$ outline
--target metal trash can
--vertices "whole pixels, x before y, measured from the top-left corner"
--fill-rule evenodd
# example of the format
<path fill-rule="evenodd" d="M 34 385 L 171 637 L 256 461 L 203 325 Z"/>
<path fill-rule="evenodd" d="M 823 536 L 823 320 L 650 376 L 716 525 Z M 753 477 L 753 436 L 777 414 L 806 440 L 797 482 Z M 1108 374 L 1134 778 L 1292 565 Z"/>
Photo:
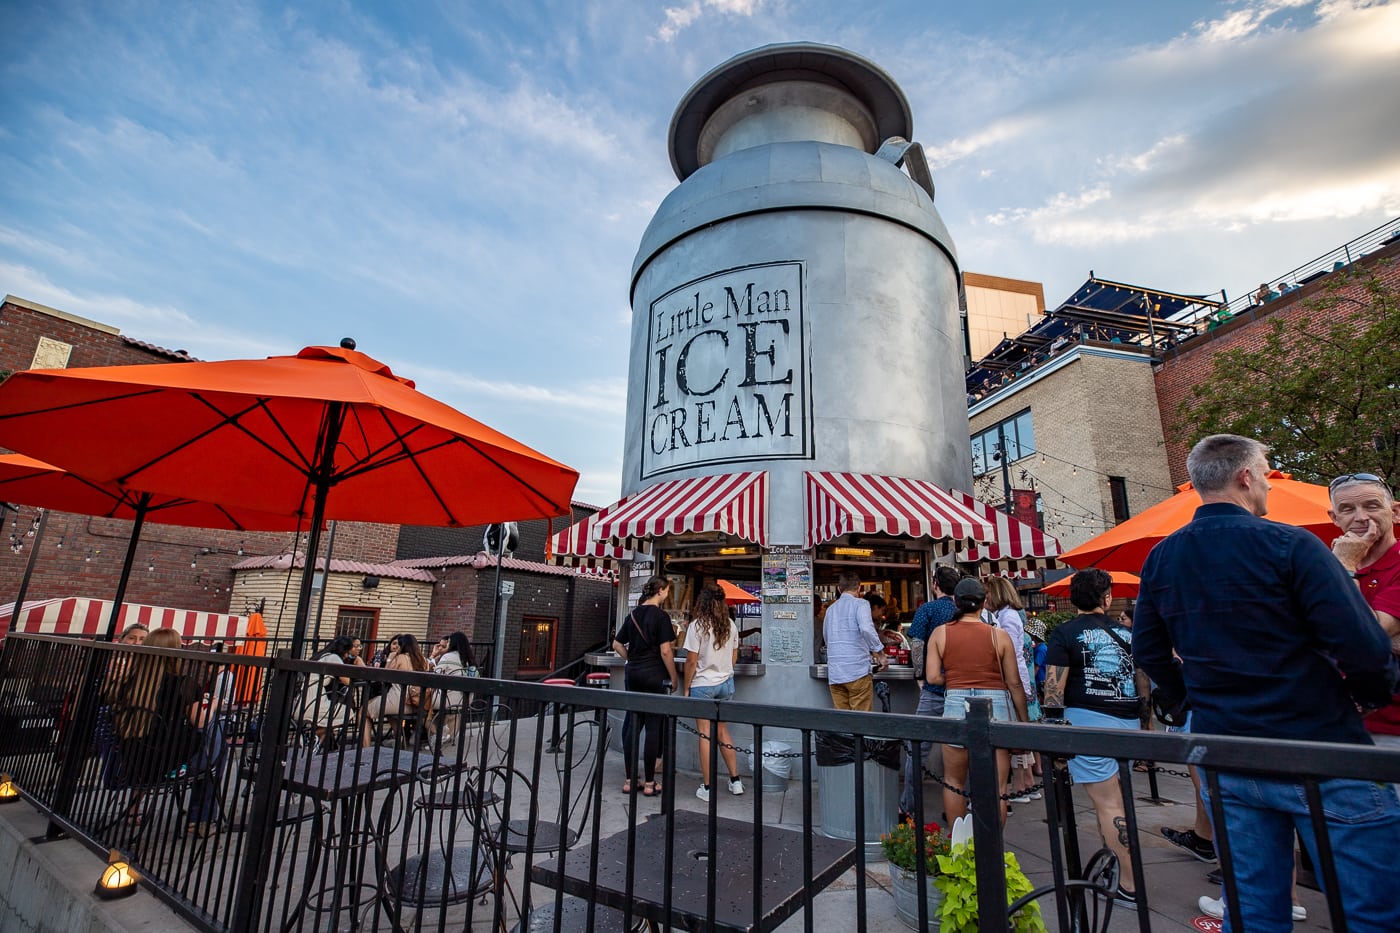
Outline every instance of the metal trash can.
<path fill-rule="evenodd" d="M 855 763 L 823 764 L 819 761 L 815 768 L 819 786 L 819 831 L 823 836 L 856 842 L 856 804 Z M 868 858 L 882 858 L 880 836 L 890 830 L 897 821 L 899 798 L 899 769 L 868 758 L 860 763 L 863 769 L 864 844 Z"/>

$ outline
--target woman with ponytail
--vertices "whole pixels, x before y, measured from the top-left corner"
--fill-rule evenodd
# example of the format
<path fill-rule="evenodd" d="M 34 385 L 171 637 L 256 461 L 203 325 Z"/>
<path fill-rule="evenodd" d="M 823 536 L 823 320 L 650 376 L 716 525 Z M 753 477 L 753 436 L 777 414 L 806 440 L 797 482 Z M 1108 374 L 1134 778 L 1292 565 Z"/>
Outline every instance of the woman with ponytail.
<path fill-rule="evenodd" d="M 674 631 L 670 617 L 662 607 L 669 597 L 670 583 L 664 576 L 653 576 L 643 587 L 641 603 L 629 613 L 615 635 L 612 648 L 625 660 L 624 681 L 627 691 L 666 694 L 672 691 L 677 680 L 673 656 Z M 643 796 L 655 796 L 662 786 L 655 778 L 660 762 L 662 739 L 665 723 L 663 715 L 651 713 L 638 715 L 629 712 L 624 721 L 623 733 L 625 780 L 622 791 L 630 794 L 634 791 L 638 732 L 645 732 L 642 750 L 646 780 L 640 785 Z"/>

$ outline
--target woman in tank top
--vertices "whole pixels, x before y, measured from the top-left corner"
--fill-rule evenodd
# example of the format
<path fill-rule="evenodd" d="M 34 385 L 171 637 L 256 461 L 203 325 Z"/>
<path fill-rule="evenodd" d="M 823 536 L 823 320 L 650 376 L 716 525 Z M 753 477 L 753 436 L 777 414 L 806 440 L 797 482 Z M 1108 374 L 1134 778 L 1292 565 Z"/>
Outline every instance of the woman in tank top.
<path fill-rule="evenodd" d="M 947 688 L 944 717 L 966 719 L 967 701 L 975 697 L 991 698 L 993 720 L 1028 722 L 1027 704 L 1018 669 L 1018 649 L 1000 628 L 983 623 L 980 616 L 988 593 L 981 582 L 971 577 L 959 582 L 954 593 L 956 615 L 952 621 L 935 629 L 930 638 L 925 671 L 927 683 L 943 685 Z M 956 745 L 943 745 L 944 779 L 950 786 L 963 787 L 967 778 L 968 758 L 966 749 Z M 960 794 L 945 788 L 943 792 L 945 815 L 950 822 L 967 813 L 967 799 Z M 999 787 L 1005 787 L 1010 769 L 1010 750 L 997 749 Z M 1000 817 L 1005 822 L 1006 802 L 1000 800 Z"/>

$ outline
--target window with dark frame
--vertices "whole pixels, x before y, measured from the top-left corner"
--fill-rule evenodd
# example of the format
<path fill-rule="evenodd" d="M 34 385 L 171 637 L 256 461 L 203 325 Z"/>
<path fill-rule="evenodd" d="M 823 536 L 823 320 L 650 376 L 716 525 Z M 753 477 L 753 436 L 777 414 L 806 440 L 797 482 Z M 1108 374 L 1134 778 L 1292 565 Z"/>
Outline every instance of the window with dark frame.
<path fill-rule="evenodd" d="M 980 476 L 1000 469 L 1000 461 L 995 455 L 1004 449 L 1009 463 L 1031 456 L 1036 450 L 1032 423 L 1031 410 L 1027 408 L 1008 418 L 973 435 L 971 439 L 974 476 Z"/>
<path fill-rule="evenodd" d="M 1108 479 L 1111 494 L 1113 513 L 1115 524 L 1125 521 L 1130 517 L 1130 511 L 1126 481 L 1125 477 L 1111 476 Z"/>
<path fill-rule="evenodd" d="M 555 645 L 557 626 L 557 620 L 550 617 L 526 616 L 522 619 L 521 628 L 518 673 L 548 673 L 555 668 Z"/>

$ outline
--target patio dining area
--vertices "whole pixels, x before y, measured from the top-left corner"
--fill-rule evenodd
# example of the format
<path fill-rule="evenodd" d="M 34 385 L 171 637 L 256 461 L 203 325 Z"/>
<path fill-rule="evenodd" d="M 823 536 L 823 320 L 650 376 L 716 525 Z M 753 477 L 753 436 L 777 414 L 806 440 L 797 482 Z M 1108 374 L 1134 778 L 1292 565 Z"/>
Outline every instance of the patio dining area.
<path fill-rule="evenodd" d="M 865 825 L 883 765 L 853 766 L 855 789 L 821 784 L 814 746 L 821 732 L 858 734 L 862 743 L 913 739 L 964 744 L 971 750 L 970 790 L 979 928 L 1010 929 L 1002 855 L 1015 854 L 1048 929 L 1070 929 L 1094 898 L 1073 893 L 1102 843 L 1086 796 L 1058 777 L 1055 761 L 1086 747 L 1120 759 L 1134 864 L 1144 898 L 1139 910 L 1101 910 L 1102 930 L 1191 930 L 1197 896 L 1218 891 L 1204 879 L 1208 868 L 1165 842 L 1160 827 L 1191 825 L 1192 790 L 1182 760 L 1214 768 L 1397 779 L 1395 756 L 1375 750 L 1191 736 L 1000 724 L 975 715 L 966 721 L 638 696 L 601 690 L 380 671 L 364 672 L 365 683 L 420 687 L 448 707 L 431 729 L 395 728 L 367 747 L 357 729 L 317 731 L 321 710 L 296 703 L 311 681 L 334 673 L 335 666 L 280 657 L 227 656 L 218 661 L 260 681 L 256 701 L 220 711 L 214 750 L 140 783 L 131 746 L 103 744 L 101 722 L 78 722 L 79 699 L 109 665 L 168 658 L 182 677 L 208 676 L 209 654 L 24 634 L 8 638 L 0 664 L 0 717 L 22 719 L 23 728 L 0 730 L 0 768 L 52 826 L 104 856 L 116 849 L 152 892 L 193 928 L 208 930 L 697 929 L 744 930 L 902 930 L 891 871 L 876 847 L 822 834 L 829 812 L 851 813 L 856 837 L 869 840 L 892 827 Z M 623 792 L 624 762 L 609 725 L 624 713 L 662 712 L 672 742 L 693 743 L 696 717 L 722 717 L 759 748 L 778 738 L 790 749 L 791 778 L 745 773 L 742 796 L 718 786 L 707 801 L 696 798 L 696 777 L 677 770 L 668 754 L 657 797 Z M 1004 829 L 997 823 L 994 750 L 997 746 L 1035 749 L 1051 777 L 1040 800 L 1015 806 Z M 916 821 L 940 823 L 938 779 L 927 773 Z M 1301 892 L 1316 929 L 1327 929 L 1328 905 L 1319 893 Z M 216 801 L 208 831 L 190 831 L 192 809 L 203 799 Z M 937 902 L 915 905 L 914 924 L 938 928 Z M 1155 775 L 1134 772 L 1133 760 L 1156 761 Z"/>

